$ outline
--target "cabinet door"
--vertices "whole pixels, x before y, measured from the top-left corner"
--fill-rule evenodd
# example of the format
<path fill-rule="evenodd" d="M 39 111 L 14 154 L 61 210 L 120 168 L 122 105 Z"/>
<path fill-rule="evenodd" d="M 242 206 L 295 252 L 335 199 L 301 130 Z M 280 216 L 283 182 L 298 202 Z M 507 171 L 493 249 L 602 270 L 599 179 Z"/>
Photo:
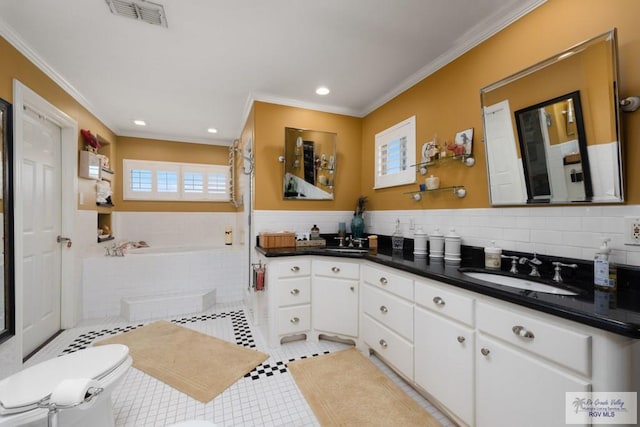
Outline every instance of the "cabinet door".
<path fill-rule="evenodd" d="M 415 382 L 433 396 L 468 425 L 474 425 L 474 383 L 473 379 L 474 331 L 469 328 L 421 308 L 416 307 L 415 312 L 414 340 L 415 354 Z"/>
<path fill-rule="evenodd" d="M 508 426 L 535 427 L 543 426 L 548 427 L 565 426 L 565 411 L 570 410 L 565 401 L 565 392 L 588 392 L 591 388 L 591 384 L 573 376 L 524 352 L 480 334 L 478 341 L 476 357 L 477 365 L 476 414 L 478 427 Z"/>
<path fill-rule="evenodd" d="M 315 276 L 312 285 L 312 323 L 315 330 L 356 337 L 358 334 L 358 282 L 354 280 L 341 280 Z"/>

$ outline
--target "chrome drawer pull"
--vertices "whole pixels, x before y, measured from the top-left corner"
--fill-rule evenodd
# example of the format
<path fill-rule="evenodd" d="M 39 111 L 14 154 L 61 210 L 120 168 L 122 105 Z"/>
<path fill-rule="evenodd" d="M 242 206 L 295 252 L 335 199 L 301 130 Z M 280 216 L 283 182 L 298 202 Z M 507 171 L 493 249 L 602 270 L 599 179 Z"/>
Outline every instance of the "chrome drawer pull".
<path fill-rule="evenodd" d="M 388 343 L 383 339 L 380 339 L 379 343 L 382 348 L 386 348 L 388 347 Z"/>
<path fill-rule="evenodd" d="M 296 324 L 299 323 L 300 319 L 298 317 L 294 317 L 290 319 L 290 321 L 292 324 Z"/>
<path fill-rule="evenodd" d="M 484 356 L 488 356 L 490 354 L 490 350 L 486 348 L 482 348 L 481 350 L 481 354 Z"/>
<path fill-rule="evenodd" d="M 298 272 L 300 271 L 300 267 L 298 266 L 293 266 L 292 268 L 291 266 L 291 271 L 294 272 Z"/>
<path fill-rule="evenodd" d="M 382 305 L 381 307 L 380 305 L 380 312 L 383 313 L 383 314 L 388 312 L 388 308 L 386 306 Z"/>
<path fill-rule="evenodd" d="M 381 277 L 379 280 L 382 285 L 386 285 L 388 284 L 388 280 L 384 277 Z"/>
<path fill-rule="evenodd" d="M 459 336 L 458 335 L 457 340 L 459 343 L 464 343 L 466 339 L 464 336 Z"/>
<path fill-rule="evenodd" d="M 339 273 L 340 272 L 340 268 L 335 266 L 331 268 L 331 271 L 335 273 Z"/>
<path fill-rule="evenodd" d="M 437 296 L 433 298 L 433 301 L 436 305 L 443 306 L 445 305 L 445 302 L 441 297 Z"/>
<path fill-rule="evenodd" d="M 300 290 L 296 288 L 292 288 L 294 289 L 291 289 L 290 293 L 293 295 L 298 295 L 300 292 Z"/>
<path fill-rule="evenodd" d="M 524 327 L 519 325 L 517 325 L 512 328 L 513 333 L 519 336 L 524 338 L 531 339 L 535 338 L 535 335 Z"/>

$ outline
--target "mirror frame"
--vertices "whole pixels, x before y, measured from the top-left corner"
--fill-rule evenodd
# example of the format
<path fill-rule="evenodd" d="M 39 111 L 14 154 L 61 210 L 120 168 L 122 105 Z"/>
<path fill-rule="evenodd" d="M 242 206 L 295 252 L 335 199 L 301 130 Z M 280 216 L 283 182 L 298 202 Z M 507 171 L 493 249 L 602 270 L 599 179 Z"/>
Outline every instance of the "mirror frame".
<path fill-rule="evenodd" d="M 525 149 L 526 143 L 520 120 L 520 114 L 536 111 L 547 106 L 571 99 L 573 104 L 576 127 L 578 145 L 581 155 L 582 170 L 585 200 L 570 200 L 567 202 L 590 202 L 593 196 L 593 193 L 586 138 L 582 114 L 582 109 L 579 91 L 575 91 L 516 111 L 514 113 L 517 130 L 518 142 L 523 162 L 523 167 L 525 178 L 525 183 L 527 190 L 527 204 L 538 203 L 547 203 L 551 200 L 539 199 L 532 195 L 531 180 L 526 178 L 529 176 L 529 167 L 528 150 Z"/>
<path fill-rule="evenodd" d="M 618 89 L 619 85 L 618 46 L 616 29 L 614 28 L 575 45 L 549 58 L 502 79 L 481 89 L 480 93 L 482 114 L 488 186 L 489 200 L 491 206 L 519 206 L 580 205 L 592 203 L 603 204 L 619 204 L 624 203 L 625 197 L 624 192 L 623 147 L 623 138 L 621 126 L 621 114 Z M 613 159 L 618 174 L 614 179 L 619 193 L 603 199 L 599 194 L 594 194 L 592 199 L 588 199 L 583 202 L 561 201 L 532 201 L 527 193 L 525 200 L 501 201 L 493 201 L 490 167 L 491 155 L 489 151 L 486 124 L 486 108 L 501 102 L 495 99 L 487 100 L 492 90 L 499 89 L 519 79 L 544 70 L 548 67 L 560 63 L 563 59 L 572 57 L 593 45 L 601 42 L 608 42 L 611 49 L 610 67 L 611 69 L 612 87 L 610 88 L 613 105 L 606 105 L 612 113 L 610 124 L 615 130 L 615 139 L 617 146 L 611 148 L 612 157 L 617 156 L 617 159 Z M 513 126 L 514 139 L 518 137 L 516 126 L 514 121 Z M 584 117 L 584 127 L 592 126 Z M 519 149 L 521 145 L 520 141 L 516 139 L 515 144 Z M 541 100 L 533 100 L 532 104 L 540 104 Z M 583 112 L 586 107 L 583 100 Z M 591 110 L 593 104 L 587 104 Z M 515 107 L 519 111 L 524 107 Z M 507 102 L 510 97 L 503 97 Z M 512 112 L 512 120 L 514 120 L 514 113 Z M 569 88 L 566 92 L 572 92 Z M 522 156 L 518 160 L 523 161 Z"/>
<path fill-rule="evenodd" d="M 282 184 L 282 190 L 283 200 L 322 201 L 335 201 L 335 180 L 337 172 L 337 133 L 333 132 L 292 127 L 285 127 Z M 311 134 L 321 134 L 332 139 L 326 142 L 333 145 L 330 150 L 319 157 L 313 148 L 315 141 Z M 297 191 L 301 193 L 305 188 L 309 192 L 304 196 L 293 196 L 288 194 Z M 303 176 L 292 172 L 291 168 L 299 168 L 303 168 Z M 307 150 L 310 145 L 312 147 L 313 159 L 308 159 L 309 154 Z M 310 160 L 313 168 L 310 172 L 306 170 Z M 294 188 L 293 192 L 288 189 L 290 185 Z M 289 180 L 294 182 L 287 182 L 287 175 L 290 175 Z M 330 193 L 321 186 L 331 189 Z M 324 176 L 324 183 L 319 179 Z M 319 197 L 326 193 L 327 197 Z M 321 175 L 322 171 L 325 171 L 325 175 Z M 313 177 L 313 182 L 309 181 Z M 301 186 L 303 190 L 298 190 Z M 313 195 L 314 191 L 318 194 Z"/>
<path fill-rule="evenodd" d="M 0 344 L 15 335 L 15 302 L 14 259 L 13 196 L 13 113 L 11 104 L 0 98 L 0 111 L 2 111 L 2 139 L 1 143 L 2 155 L 2 171 L 3 187 L 2 192 L 3 200 L 3 216 L 4 248 L 3 252 L 4 262 L 4 284 L 3 288 L 4 296 L 4 315 L 5 321 L 4 328 L 0 330 Z"/>

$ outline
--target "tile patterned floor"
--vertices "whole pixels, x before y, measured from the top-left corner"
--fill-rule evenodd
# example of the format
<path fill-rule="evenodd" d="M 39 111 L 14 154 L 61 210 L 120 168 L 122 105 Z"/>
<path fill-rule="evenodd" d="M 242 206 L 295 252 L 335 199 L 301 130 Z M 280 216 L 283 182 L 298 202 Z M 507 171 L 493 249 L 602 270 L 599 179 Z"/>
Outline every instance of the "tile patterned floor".
<path fill-rule="evenodd" d="M 331 341 L 296 341 L 284 344 L 278 349 L 269 348 L 260 334 L 250 323 L 241 304 L 220 304 L 198 315 L 179 317 L 167 320 L 222 339 L 265 352 L 271 357 L 238 381 L 213 400 L 204 404 L 172 388 L 160 381 L 134 368 L 129 369 L 122 384 L 113 392 L 114 410 L 117 426 L 153 427 L 170 425 L 181 421 L 197 419 L 210 421 L 222 426 L 318 426 L 318 422 L 287 369 L 286 364 L 294 360 L 345 349 L 347 345 Z M 24 367 L 64 354 L 88 347 L 95 341 L 142 326 L 145 322 L 127 322 L 117 317 L 82 323 L 77 327 L 63 332 L 28 361 Z M 372 355 L 371 360 L 387 375 L 422 406 L 430 412 L 446 427 L 455 425 L 415 391 L 377 358 Z"/>

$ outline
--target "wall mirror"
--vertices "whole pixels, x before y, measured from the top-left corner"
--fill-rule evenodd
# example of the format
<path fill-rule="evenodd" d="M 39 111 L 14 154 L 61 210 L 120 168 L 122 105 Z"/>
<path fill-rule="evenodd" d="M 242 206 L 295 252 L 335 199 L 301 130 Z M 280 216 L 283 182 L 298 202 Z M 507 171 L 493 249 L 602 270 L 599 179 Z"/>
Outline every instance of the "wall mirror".
<path fill-rule="evenodd" d="M 0 342 L 4 341 L 15 334 L 15 317 L 14 282 L 13 268 L 14 264 L 13 255 L 13 221 L 12 146 L 13 141 L 12 136 L 12 117 L 11 104 L 0 98 L 0 145 L 2 162 L 0 164 L 1 171 L 0 175 L 2 182 L 2 199 L 0 203 L 2 207 L 2 225 L 1 229 L 3 245 L 3 255 L 0 259 L 3 264 L 0 273 L 2 275 L 3 291 L 0 295 Z"/>
<path fill-rule="evenodd" d="M 284 164 L 283 195 L 284 199 L 309 200 L 333 200 L 335 189 L 336 163 L 336 153 L 337 133 L 293 128 L 286 127 L 285 132 L 285 147 Z"/>
<path fill-rule="evenodd" d="M 623 203 L 622 156 L 618 96 L 617 40 L 615 29 L 577 45 L 544 61 L 482 89 L 481 94 L 490 199 L 492 205 L 512 205 L 592 203 Z"/>

